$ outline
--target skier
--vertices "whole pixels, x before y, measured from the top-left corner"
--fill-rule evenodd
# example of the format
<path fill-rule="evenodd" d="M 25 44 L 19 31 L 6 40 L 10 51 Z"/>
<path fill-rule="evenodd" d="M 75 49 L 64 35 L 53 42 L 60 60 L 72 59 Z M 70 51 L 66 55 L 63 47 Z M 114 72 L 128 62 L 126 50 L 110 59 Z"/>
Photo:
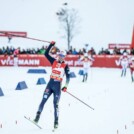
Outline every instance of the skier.
<path fill-rule="evenodd" d="M 126 74 L 127 68 L 129 64 L 129 58 L 126 52 L 125 51 L 121 57 L 120 57 L 118 61 L 115 61 L 118 66 L 121 65 L 121 70 L 122 70 L 121 74 L 121 78 L 122 76 L 126 76 Z"/>
<path fill-rule="evenodd" d="M 57 59 L 56 59 L 49 54 L 49 53 L 51 49 L 55 44 L 55 43 L 53 40 L 48 47 L 45 53 L 46 58 L 48 59 L 52 66 L 52 72 L 50 76 L 50 79 L 48 83 L 44 92 L 42 100 L 40 104 L 34 120 L 34 122 L 38 123 L 38 122 L 40 118 L 41 113 L 43 110 L 44 105 L 48 99 L 51 95 L 53 92 L 54 97 L 53 101 L 54 109 L 54 129 L 58 128 L 58 121 L 59 117 L 58 108 L 61 92 L 61 90 L 65 92 L 67 91 L 67 87 L 69 83 L 70 79 L 69 70 L 69 68 L 67 64 L 66 65 L 64 61 L 65 57 L 65 53 L 62 51 L 58 54 Z M 64 87 L 62 89 L 61 86 L 64 74 L 66 75 L 66 83 Z"/>
<path fill-rule="evenodd" d="M 131 60 L 130 64 L 129 64 L 131 75 L 132 82 L 134 82 L 133 71 L 134 73 L 134 57 L 132 57 Z"/>
<path fill-rule="evenodd" d="M 14 66 L 16 66 L 17 68 L 18 64 L 18 57 L 20 50 L 19 46 L 18 48 L 14 50 L 13 55 Z"/>
<path fill-rule="evenodd" d="M 88 75 L 88 71 L 90 67 L 91 66 L 93 61 L 94 61 L 94 59 L 86 54 L 85 53 L 84 57 L 83 57 L 79 60 L 82 62 L 83 66 L 83 78 L 82 82 L 83 82 L 87 81 Z"/>

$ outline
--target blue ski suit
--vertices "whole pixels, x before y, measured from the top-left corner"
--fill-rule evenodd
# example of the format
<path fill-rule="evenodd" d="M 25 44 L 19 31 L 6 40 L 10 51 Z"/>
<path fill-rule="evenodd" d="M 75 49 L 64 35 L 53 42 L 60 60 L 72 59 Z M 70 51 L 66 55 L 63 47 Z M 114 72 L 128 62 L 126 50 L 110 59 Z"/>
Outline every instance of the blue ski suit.
<path fill-rule="evenodd" d="M 38 111 L 39 112 L 41 113 L 43 110 L 44 105 L 48 99 L 51 95 L 52 93 L 54 98 L 53 97 L 54 113 L 54 122 L 58 122 L 58 115 L 59 111 L 58 106 L 60 98 L 61 92 L 61 85 L 62 81 L 61 72 L 59 71 L 60 69 L 64 72 L 63 77 L 65 73 L 66 77 L 66 84 L 67 86 L 70 80 L 69 72 L 69 68 L 68 65 L 63 62 L 57 61 L 56 59 L 49 55 L 49 52 L 53 46 L 54 45 L 50 44 L 47 49 L 45 53 L 46 58 L 48 59 L 52 66 L 52 72 L 50 76 L 50 79 L 48 83 L 44 92 L 42 100 L 39 106 Z"/>

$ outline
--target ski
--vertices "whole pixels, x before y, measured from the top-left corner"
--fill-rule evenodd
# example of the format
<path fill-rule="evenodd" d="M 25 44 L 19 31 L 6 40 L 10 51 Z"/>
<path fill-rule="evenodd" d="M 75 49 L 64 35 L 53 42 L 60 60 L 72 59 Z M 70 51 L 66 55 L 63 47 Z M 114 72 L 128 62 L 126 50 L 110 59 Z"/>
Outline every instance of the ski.
<path fill-rule="evenodd" d="M 35 122 L 25 116 L 23 117 L 26 119 L 30 122 L 37 126 L 38 128 L 42 129 L 42 127 Z"/>

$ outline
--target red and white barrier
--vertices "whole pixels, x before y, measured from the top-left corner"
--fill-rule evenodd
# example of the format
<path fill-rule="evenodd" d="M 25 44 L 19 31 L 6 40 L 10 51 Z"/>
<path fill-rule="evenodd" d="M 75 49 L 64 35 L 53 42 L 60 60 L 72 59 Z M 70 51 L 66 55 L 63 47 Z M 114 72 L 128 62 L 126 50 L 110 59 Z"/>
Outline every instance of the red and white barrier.
<path fill-rule="evenodd" d="M 49 62 L 44 55 L 19 55 L 18 58 L 18 66 L 30 66 L 32 67 L 36 66 L 34 67 L 41 66 L 50 66 L 50 63 Z M 118 68 L 121 66 L 117 66 L 115 62 L 117 60 L 118 60 L 120 56 L 110 55 L 96 55 L 92 58 L 94 58 L 94 63 L 93 61 L 92 67 L 99 67 L 114 68 Z M 79 56 L 77 55 L 67 55 L 65 61 L 66 59 L 66 62 L 69 66 L 74 67 L 81 67 L 82 65 L 82 64 L 79 60 L 78 62 Z M 9 56 L 0 55 L 0 66 L 14 66 L 14 62 L 16 62 L 12 56 L 9 57 Z"/>

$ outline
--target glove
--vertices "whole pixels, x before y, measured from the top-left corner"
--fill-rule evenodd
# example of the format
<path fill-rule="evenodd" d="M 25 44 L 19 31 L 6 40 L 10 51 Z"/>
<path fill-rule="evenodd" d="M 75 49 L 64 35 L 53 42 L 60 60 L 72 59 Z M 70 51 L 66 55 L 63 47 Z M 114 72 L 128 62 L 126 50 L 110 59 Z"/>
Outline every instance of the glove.
<path fill-rule="evenodd" d="M 51 43 L 51 45 L 55 45 L 55 41 L 51 41 L 50 45 Z"/>
<path fill-rule="evenodd" d="M 67 90 L 67 87 L 64 86 L 61 90 L 64 92 L 68 91 Z"/>

